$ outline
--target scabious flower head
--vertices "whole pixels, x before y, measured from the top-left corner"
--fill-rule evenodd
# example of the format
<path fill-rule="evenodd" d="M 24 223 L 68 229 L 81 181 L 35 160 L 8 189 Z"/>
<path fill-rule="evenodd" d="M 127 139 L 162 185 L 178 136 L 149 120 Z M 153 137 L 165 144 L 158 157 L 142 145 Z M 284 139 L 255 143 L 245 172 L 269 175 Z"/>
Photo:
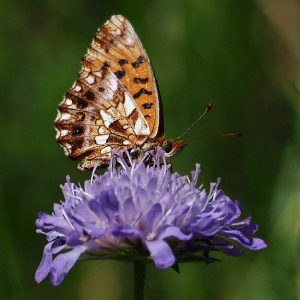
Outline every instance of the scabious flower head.
<path fill-rule="evenodd" d="M 36 272 L 35 279 L 40 283 L 50 272 L 51 282 L 55 285 L 59 285 L 78 259 L 91 258 L 108 258 L 128 261 L 141 260 L 147 261 L 152 260 L 157 268 L 162 269 L 176 266 L 179 262 L 192 261 L 201 261 L 210 262 L 214 260 L 209 253 L 213 251 L 221 251 L 229 255 L 237 256 L 242 254 L 241 246 L 253 250 L 259 250 L 266 247 L 265 241 L 252 237 L 259 227 L 252 223 L 250 217 L 240 220 L 241 210 L 239 203 L 231 200 L 218 188 L 219 182 L 211 184 L 210 190 L 207 194 L 202 186 L 196 187 L 201 167 L 197 164 L 190 177 L 171 172 L 171 167 L 167 164 L 163 152 L 159 152 L 154 155 L 152 166 L 147 165 L 144 158 L 141 162 L 133 160 L 125 153 L 113 155 L 108 170 L 102 175 L 93 174 L 91 179 L 85 182 L 83 188 L 72 183 L 69 178 L 63 187 L 64 200 L 59 204 L 55 204 L 51 215 L 41 212 L 36 222 L 37 232 L 45 234 L 48 242 L 45 247 L 42 260 Z"/>

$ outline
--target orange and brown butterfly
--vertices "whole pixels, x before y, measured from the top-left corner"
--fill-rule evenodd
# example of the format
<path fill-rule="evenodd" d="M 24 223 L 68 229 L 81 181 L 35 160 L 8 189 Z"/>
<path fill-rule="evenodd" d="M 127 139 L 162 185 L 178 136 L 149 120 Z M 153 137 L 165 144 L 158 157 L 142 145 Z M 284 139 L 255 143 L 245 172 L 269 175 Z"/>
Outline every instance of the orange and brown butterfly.
<path fill-rule="evenodd" d="M 120 15 L 113 15 L 104 25 L 99 28 L 91 44 L 82 60 L 82 69 L 77 80 L 66 94 L 59 106 L 58 116 L 55 121 L 58 143 L 64 148 L 66 155 L 74 159 L 81 159 L 78 168 L 83 170 L 92 168 L 96 165 L 104 166 L 108 165 L 112 151 L 127 149 L 136 158 L 142 157 L 146 151 L 161 148 L 165 150 L 167 156 L 171 157 L 186 145 L 185 141 L 177 140 L 167 140 L 164 135 L 163 113 L 161 99 L 153 70 L 148 56 L 132 26 L 126 18 Z"/>

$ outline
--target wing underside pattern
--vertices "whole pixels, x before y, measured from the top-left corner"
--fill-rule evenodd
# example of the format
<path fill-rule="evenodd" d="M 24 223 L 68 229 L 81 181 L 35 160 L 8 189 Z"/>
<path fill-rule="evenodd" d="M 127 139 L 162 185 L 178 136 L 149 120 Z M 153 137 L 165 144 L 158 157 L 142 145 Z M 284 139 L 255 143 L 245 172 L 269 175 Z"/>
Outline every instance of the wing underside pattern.
<path fill-rule="evenodd" d="M 143 144 L 147 139 L 157 137 L 159 128 L 161 110 L 159 96 L 154 74 L 148 57 L 137 35 L 128 20 L 121 15 L 113 16 L 103 26 L 99 28 L 86 54 L 82 60 L 82 68 L 78 79 L 67 93 L 59 106 L 59 111 L 55 123 L 57 134 L 57 140 L 63 147 L 67 155 L 74 159 L 82 159 L 78 168 L 85 169 L 91 168 L 96 164 L 106 165 L 110 158 L 111 152 L 126 148 L 133 150 Z"/>
<path fill-rule="evenodd" d="M 55 124 L 57 131 L 57 141 L 64 147 L 66 154 L 72 158 L 84 158 L 81 164 L 83 168 L 87 168 L 88 165 L 96 162 L 104 164 L 109 160 L 111 151 L 121 149 L 125 147 L 131 148 L 141 144 L 149 137 L 150 133 L 149 127 L 144 117 L 139 110 L 135 102 L 130 95 L 117 78 L 115 74 L 106 69 L 103 69 L 97 72 L 91 72 L 86 76 L 80 76 L 73 86 L 66 94 L 62 102 L 59 106 L 59 112 Z"/>

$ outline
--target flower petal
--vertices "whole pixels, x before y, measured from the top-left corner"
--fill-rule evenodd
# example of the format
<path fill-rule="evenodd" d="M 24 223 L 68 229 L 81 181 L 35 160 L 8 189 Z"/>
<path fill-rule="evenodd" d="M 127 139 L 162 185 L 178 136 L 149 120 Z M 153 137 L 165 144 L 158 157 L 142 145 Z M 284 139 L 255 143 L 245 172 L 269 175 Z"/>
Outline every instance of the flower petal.
<path fill-rule="evenodd" d="M 192 237 L 192 233 L 188 234 L 183 234 L 179 228 L 174 226 L 171 226 L 167 228 L 159 235 L 159 239 L 165 239 L 169 237 L 174 237 L 179 240 L 190 240 Z"/>
<path fill-rule="evenodd" d="M 162 208 L 160 204 L 161 203 L 157 203 L 153 205 L 147 214 L 145 222 L 145 226 L 146 230 L 147 230 L 151 231 L 155 226 L 157 222 L 161 217 L 162 213 Z"/>
<path fill-rule="evenodd" d="M 259 250 L 263 249 L 267 247 L 267 245 L 265 241 L 259 238 L 253 238 L 253 242 L 251 248 L 248 249 L 255 250 Z"/>
<path fill-rule="evenodd" d="M 104 190 L 100 191 L 100 194 L 94 199 L 90 200 L 88 204 L 90 209 L 98 216 L 100 217 L 104 214 L 107 218 L 110 221 L 114 214 L 115 213 L 117 212 L 119 208 L 119 204 L 112 187 L 109 187 Z"/>
<path fill-rule="evenodd" d="M 35 273 L 35 279 L 37 283 L 39 283 L 49 274 L 52 264 L 52 246 L 54 242 L 53 240 L 52 242 L 48 243 L 44 248 L 42 259 Z"/>
<path fill-rule="evenodd" d="M 67 237 L 67 244 L 72 247 L 77 246 L 83 243 L 82 242 L 81 239 L 80 241 L 81 236 L 79 232 L 77 231 L 72 231 Z"/>
<path fill-rule="evenodd" d="M 259 250 L 265 248 L 266 248 L 266 243 L 262 240 L 258 238 L 253 238 L 252 236 L 248 235 L 248 236 L 243 234 L 241 230 L 223 230 L 222 233 L 225 236 L 230 239 L 238 241 L 240 244 L 247 248 L 251 250 Z"/>
<path fill-rule="evenodd" d="M 68 251 L 68 252 L 57 255 L 55 259 L 53 261 L 51 271 L 50 270 L 51 276 L 51 280 L 52 284 L 56 286 L 60 284 L 66 275 L 70 270 L 78 259 L 80 255 L 84 252 L 85 248 L 85 247 L 81 246 L 83 247 L 77 247 L 72 250 Z"/>
<path fill-rule="evenodd" d="M 233 256 L 239 256 L 243 254 L 244 252 L 239 248 L 232 245 L 231 246 L 233 247 L 221 248 L 222 252 L 223 252 L 228 255 Z"/>
<path fill-rule="evenodd" d="M 112 230 L 112 234 L 117 237 L 127 237 L 134 236 L 140 239 L 141 237 L 142 239 L 142 235 L 140 231 L 136 229 L 126 225 L 123 226 L 119 225 L 121 226 L 117 226 Z"/>
<path fill-rule="evenodd" d="M 155 264 L 156 267 L 160 269 L 164 269 L 172 266 L 175 262 L 176 261 L 172 251 L 170 247 L 165 241 L 161 240 L 157 240 L 153 241 L 145 241 L 145 243 Z"/>

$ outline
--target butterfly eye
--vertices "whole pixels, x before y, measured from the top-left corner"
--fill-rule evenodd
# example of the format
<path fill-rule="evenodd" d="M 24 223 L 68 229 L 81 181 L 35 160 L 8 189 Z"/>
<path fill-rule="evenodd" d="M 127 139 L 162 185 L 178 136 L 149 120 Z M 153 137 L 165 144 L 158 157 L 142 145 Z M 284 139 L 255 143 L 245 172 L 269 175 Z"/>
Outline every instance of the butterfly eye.
<path fill-rule="evenodd" d="M 173 146 L 172 142 L 167 140 L 165 142 L 164 140 L 162 147 L 166 153 L 168 153 L 172 150 Z"/>

